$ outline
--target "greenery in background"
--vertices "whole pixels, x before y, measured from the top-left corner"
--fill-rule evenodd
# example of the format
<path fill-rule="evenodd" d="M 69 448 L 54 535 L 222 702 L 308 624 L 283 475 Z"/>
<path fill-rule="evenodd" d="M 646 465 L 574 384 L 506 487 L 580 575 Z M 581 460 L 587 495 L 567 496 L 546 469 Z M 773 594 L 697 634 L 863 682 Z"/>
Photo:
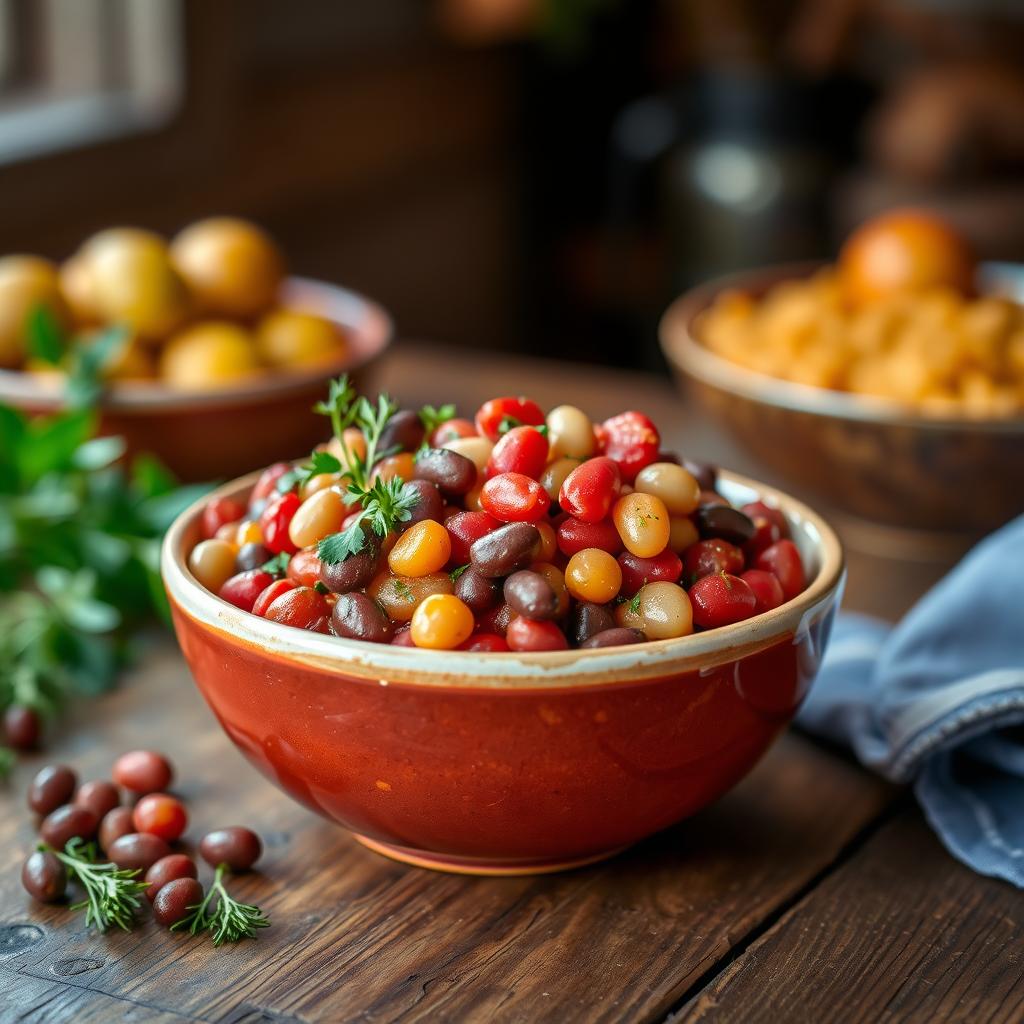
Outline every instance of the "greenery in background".
<path fill-rule="evenodd" d="M 31 708 L 45 718 L 52 717 L 72 694 L 95 694 L 109 688 L 130 656 L 132 631 L 156 614 L 168 615 L 158 567 L 160 538 L 177 514 L 208 488 L 178 488 L 173 477 L 154 459 L 143 456 L 124 466 L 125 443 L 119 438 L 97 437 L 98 417 L 93 406 L 101 391 L 101 370 L 122 344 L 122 332 L 117 328 L 99 337 L 69 369 L 68 410 L 47 418 L 30 418 L 0 403 L 0 710 L 12 705 Z M 34 356 L 50 362 L 62 361 L 65 347 L 51 320 L 36 314 L 30 319 L 29 334 Z M 11 752 L 0 750 L 0 775 L 11 765 Z"/>

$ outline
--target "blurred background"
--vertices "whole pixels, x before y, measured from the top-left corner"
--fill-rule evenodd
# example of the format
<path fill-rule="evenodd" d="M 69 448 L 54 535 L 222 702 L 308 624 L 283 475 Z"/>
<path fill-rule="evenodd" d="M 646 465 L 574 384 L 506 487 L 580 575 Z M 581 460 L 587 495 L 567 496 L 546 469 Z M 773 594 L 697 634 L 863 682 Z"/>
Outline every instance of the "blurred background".
<path fill-rule="evenodd" d="M 168 232 L 213 211 L 252 217 L 277 237 L 295 272 L 341 282 L 372 295 L 394 312 L 402 336 L 622 365 L 658 367 L 656 319 L 680 287 L 728 269 L 832 254 L 847 230 L 873 212 L 910 199 L 944 213 L 988 258 L 1024 257 L 1024 6 L 1014 0 L 464 0 L 205 0 L 0 0 L 0 250 L 66 257 L 85 236 L 112 223 L 132 223 Z"/>

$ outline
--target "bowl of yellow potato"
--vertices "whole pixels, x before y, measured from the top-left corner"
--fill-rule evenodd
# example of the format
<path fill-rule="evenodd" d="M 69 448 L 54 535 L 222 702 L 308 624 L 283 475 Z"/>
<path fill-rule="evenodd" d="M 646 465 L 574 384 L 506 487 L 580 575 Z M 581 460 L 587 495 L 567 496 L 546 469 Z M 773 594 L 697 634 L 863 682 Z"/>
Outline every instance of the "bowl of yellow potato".
<path fill-rule="evenodd" d="M 745 447 L 798 490 L 816 497 L 853 522 L 901 528 L 920 534 L 972 537 L 992 530 L 1024 510 L 1024 271 L 1015 265 L 975 263 L 966 244 L 949 227 L 926 213 L 899 209 L 864 225 L 846 242 L 835 265 L 788 265 L 741 273 L 704 284 L 676 300 L 661 320 L 661 345 L 676 375 Z"/>
<path fill-rule="evenodd" d="M 322 438 L 324 421 L 312 411 L 328 379 L 346 371 L 358 379 L 389 345 L 394 329 L 388 313 L 373 301 L 339 286 L 288 275 L 282 254 L 271 238 L 257 226 L 238 218 L 216 217 L 191 224 L 170 240 L 140 228 L 114 228 L 97 233 L 60 265 L 38 256 L 0 256 L 0 402 L 31 413 L 52 413 L 67 404 L 69 381 L 93 352 L 103 390 L 98 400 L 102 432 L 124 436 L 130 452 L 152 452 L 183 480 L 233 476 L 272 459 L 292 457 Z M 37 338 L 41 317 L 49 340 L 44 358 Z"/>

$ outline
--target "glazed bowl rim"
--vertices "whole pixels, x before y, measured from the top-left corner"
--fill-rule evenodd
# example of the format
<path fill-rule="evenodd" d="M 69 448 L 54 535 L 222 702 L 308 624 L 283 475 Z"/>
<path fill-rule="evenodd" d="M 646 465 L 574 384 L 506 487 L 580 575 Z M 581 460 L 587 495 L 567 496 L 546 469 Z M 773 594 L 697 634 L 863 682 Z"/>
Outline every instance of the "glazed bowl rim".
<path fill-rule="evenodd" d="M 394 338 L 394 321 L 382 305 L 362 293 L 327 281 L 293 275 L 284 279 L 284 296 L 294 302 L 297 294 L 319 295 L 336 307 L 349 306 L 356 314 L 350 322 L 333 312 L 324 314 L 331 322 L 343 324 L 366 340 L 357 350 L 313 366 L 280 374 L 265 373 L 231 386 L 205 390 L 174 390 L 158 382 L 124 381 L 106 390 L 100 404 L 101 411 L 142 415 L 179 411 L 192 412 L 208 407 L 247 406 L 302 393 L 343 372 L 355 372 L 384 353 Z M 49 410 L 57 410 L 64 406 L 63 395 L 45 380 L 23 370 L 0 369 L 0 401 Z"/>
<path fill-rule="evenodd" d="M 1024 414 L 1015 417 L 987 418 L 930 415 L 894 400 L 806 385 L 765 374 L 733 362 L 707 348 L 697 337 L 694 328 L 697 318 L 708 309 L 717 294 L 728 289 L 759 291 L 765 286 L 803 278 L 829 265 L 823 260 L 769 265 L 718 276 L 689 289 L 672 302 L 662 316 L 659 326 L 660 345 L 669 362 L 702 383 L 749 400 L 791 411 L 851 421 L 902 426 L 923 430 L 1010 434 L 1024 434 Z M 981 272 L 1019 268 L 1024 269 L 1024 265 L 1004 263 L 981 264 Z"/>
<path fill-rule="evenodd" d="M 708 669 L 740 659 L 780 642 L 802 636 L 831 606 L 845 577 L 844 558 L 838 536 L 819 514 L 788 494 L 740 475 L 722 471 L 719 476 L 727 489 L 742 490 L 775 503 L 812 547 L 819 571 L 803 593 L 773 610 L 727 626 L 683 637 L 612 648 L 539 652 L 460 652 L 432 650 L 338 638 L 276 623 L 237 608 L 203 588 L 187 569 L 185 546 L 189 537 L 198 537 L 198 520 L 202 509 L 212 497 L 234 497 L 249 490 L 259 475 L 258 471 L 228 483 L 200 499 L 179 515 L 165 536 L 161 554 L 161 572 L 172 606 L 202 627 L 220 634 L 226 641 L 269 656 L 379 683 L 417 686 L 514 691 L 555 688 L 591 688 Z"/>

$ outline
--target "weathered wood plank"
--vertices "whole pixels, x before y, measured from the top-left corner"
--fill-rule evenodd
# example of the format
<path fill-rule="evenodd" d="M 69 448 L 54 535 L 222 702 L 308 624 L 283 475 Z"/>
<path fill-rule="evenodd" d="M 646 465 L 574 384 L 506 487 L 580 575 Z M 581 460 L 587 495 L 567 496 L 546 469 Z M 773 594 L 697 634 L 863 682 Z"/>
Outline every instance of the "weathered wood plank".
<path fill-rule="evenodd" d="M 218 823 L 247 822 L 261 831 L 269 845 L 262 872 L 236 881 L 239 894 L 263 904 L 274 923 L 258 940 L 225 950 L 144 924 L 132 934 L 94 935 L 64 909 L 35 906 L 19 888 L 19 864 L 34 840 L 33 825 L 21 807 L 21 789 L 42 756 L 21 765 L 0 824 L 0 923 L 40 928 L 39 940 L 0 959 L 0 1006 L 54 1024 L 119 1020 L 136 1006 L 177 1018 L 220 1022 L 373 1020 L 615 1021 L 660 1019 L 683 993 L 751 930 L 798 895 L 886 805 L 892 794 L 859 769 L 795 736 L 784 739 L 752 776 L 716 806 L 603 866 L 546 878 L 491 880 L 448 876 L 399 866 L 363 850 L 341 831 L 300 809 L 259 778 L 223 737 L 192 686 L 179 656 L 167 645 L 152 653 L 119 691 L 84 710 L 73 733 L 55 739 L 47 758 L 71 762 L 85 778 L 104 776 L 117 752 L 140 746 L 163 748 L 177 763 L 181 778 L 174 788 L 190 802 L 193 838 Z"/>
<path fill-rule="evenodd" d="M 974 1024 L 1015 1024 L 1024 1018 L 1024 894 L 1005 883 L 976 875 L 948 856 L 917 810 L 907 810 L 872 837 L 852 858 L 817 887 L 672 1019 L 673 1024 L 742 1020 L 748 1024 L 796 1021 L 843 1024 L 967 1022 Z"/>

